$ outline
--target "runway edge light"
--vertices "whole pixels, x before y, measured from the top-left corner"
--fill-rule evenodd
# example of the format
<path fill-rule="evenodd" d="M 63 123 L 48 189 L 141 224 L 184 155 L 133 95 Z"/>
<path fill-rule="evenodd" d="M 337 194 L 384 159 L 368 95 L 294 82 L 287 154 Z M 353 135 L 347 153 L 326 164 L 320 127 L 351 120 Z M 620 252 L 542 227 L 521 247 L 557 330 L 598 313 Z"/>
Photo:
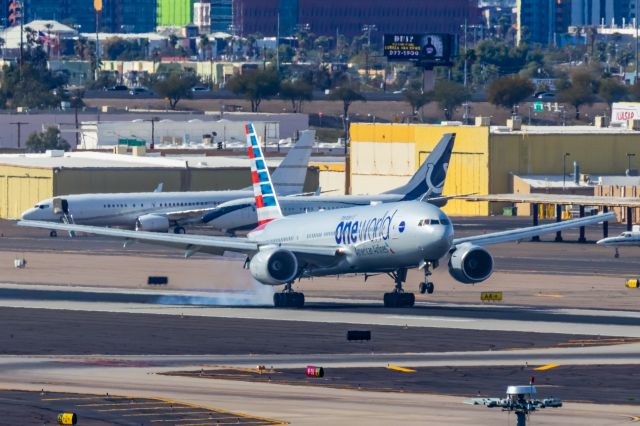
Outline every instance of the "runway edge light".
<path fill-rule="evenodd" d="M 77 423 L 77 415 L 74 413 L 60 413 L 57 418 L 58 424 L 63 425 L 76 425 Z"/>

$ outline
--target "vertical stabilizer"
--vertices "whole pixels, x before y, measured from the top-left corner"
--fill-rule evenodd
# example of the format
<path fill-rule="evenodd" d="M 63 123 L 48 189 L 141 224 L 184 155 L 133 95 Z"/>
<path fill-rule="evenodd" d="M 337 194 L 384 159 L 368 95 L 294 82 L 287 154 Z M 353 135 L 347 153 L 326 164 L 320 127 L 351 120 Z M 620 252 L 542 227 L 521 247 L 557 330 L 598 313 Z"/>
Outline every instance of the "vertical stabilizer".
<path fill-rule="evenodd" d="M 394 194 L 403 195 L 403 200 L 413 200 L 421 198 L 436 198 L 441 196 L 445 182 L 448 168 L 455 140 L 455 134 L 443 134 L 441 139 L 424 161 L 420 167 L 412 177 L 408 183 L 398 188 L 385 192 L 388 194 Z"/>
<path fill-rule="evenodd" d="M 304 184 L 308 168 L 309 161 L 315 140 L 315 131 L 311 130 L 300 131 L 299 140 L 291 147 L 289 152 L 275 171 L 272 176 L 273 185 L 278 195 L 296 195 L 304 192 Z"/>
<path fill-rule="evenodd" d="M 269 172 L 253 125 L 249 123 L 245 127 L 246 132 L 248 153 L 251 164 L 251 175 L 255 198 L 256 211 L 259 225 L 265 224 L 273 220 L 283 217 L 273 186 Z"/>

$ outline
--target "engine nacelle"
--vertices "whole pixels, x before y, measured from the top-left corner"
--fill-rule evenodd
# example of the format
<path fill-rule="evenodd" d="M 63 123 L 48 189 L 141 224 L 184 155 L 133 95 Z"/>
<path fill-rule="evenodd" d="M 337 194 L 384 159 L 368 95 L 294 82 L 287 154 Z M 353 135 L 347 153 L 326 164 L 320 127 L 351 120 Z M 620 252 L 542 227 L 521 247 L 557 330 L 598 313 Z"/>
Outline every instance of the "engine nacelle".
<path fill-rule="evenodd" d="M 164 216 L 160 215 L 151 214 L 147 214 L 139 217 L 136 219 L 135 228 L 138 231 L 163 232 L 168 232 L 170 227 L 170 223 L 168 218 Z"/>
<path fill-rule="evenodd" d="M 458 247 L 451 255 L 448 266 L 450 274 L 458 281 L 465 284 L 472 284 L 484 281 L 490 277 L 493 271 L 493 259 L 490 253 L 482 247 L 469 244 L 465 244 Z"/>
<path fill-rule="evenodd" d="M 254 278 L 263 284 L 272 285 L 279 285 L 291 282 L 298 276 L 299 266 L 297 258 L 291 251 L 282 249 L 270 250 L 261 251 L 254 255 L 250 262 L 249 267 L 251 273 Z"/>

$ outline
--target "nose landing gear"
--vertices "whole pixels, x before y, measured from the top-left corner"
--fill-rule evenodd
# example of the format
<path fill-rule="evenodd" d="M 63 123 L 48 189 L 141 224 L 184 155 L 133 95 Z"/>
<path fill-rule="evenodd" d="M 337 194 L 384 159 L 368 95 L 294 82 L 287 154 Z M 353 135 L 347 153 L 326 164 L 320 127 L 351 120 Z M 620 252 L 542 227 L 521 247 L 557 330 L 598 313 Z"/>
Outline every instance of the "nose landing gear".
<path fill-rule="evenodd" d="M 419 283 L 419 290 L 421 294 L 433 294 L 435 288 L 434 284 L 430 280 L 430 276 L 432 275 L 431 268 L 437 268 L 437 262 L 426 262 L 426 263 L 423 269 L 424 271 L 424 282 Z"/>

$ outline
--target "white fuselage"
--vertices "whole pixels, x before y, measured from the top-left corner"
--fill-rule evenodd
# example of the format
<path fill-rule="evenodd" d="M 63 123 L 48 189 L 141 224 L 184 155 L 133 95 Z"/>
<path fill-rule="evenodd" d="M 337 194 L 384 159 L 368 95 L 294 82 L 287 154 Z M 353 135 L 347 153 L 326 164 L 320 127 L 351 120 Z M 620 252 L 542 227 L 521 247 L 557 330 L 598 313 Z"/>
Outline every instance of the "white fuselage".
<path fill-rule="evenodd" d="M 341 257 L 334 257 L 324 266 L 305 271 L 302 275 L 313 276 L 362 272 L 391 271 L 404 267 L 417 267 L 423 260 L 434 261 L 446 255 L 452 246 L 453 236 L 453 227 L 445 213 L 435 206 L 419 201 L 402 202 L 351 208 L 334 211 L 326 211 L 286 217 L 266 224 L 249 233 L 249 239 L 262 243 L 272 244 L 274 248 L 281 244 L 327 247 L 339 246 L 345 255 Z"/>
<path fill-rule="evenodd" d="M 401 201 L 405 194 L 378 194 L 376 195 L 312 196 L 296 196 L 280 197 L 279 202 L 283 214 L 287 216 L 324 211 L 328 211 L 361 206 L 368 206 L 377 204 L 397 202 Z M 254 197 L 229 201 L 219 206 L 216 210 L 204 215 L 202 219 L 208 225 L 216 229 L 229 232 L 254 229 L 257 225 L 257 218 Z M 443 200 L 435 205 L 443 205 L 447 202 Z"/>
<path fill-rule="evenodd" d="M 69 213 L 76 224 L 100 226 L 113 226 L 129 228 L 134 228 L 137 218 L 145 215 L 213 208 L 227 201 L 252 195 L 252 191 L 238 190 L 236 191 L 204 191 L 182 192 L 113 193 L 103 194 L 84 194 L 60 196 L 41 201 L 34 207 L 24 212 L 22 216 L 22 220 L 60 221 L 63 213 L 54 211 L 54 204 L 60 204 L 61 200 L 66 200 Z"/>

